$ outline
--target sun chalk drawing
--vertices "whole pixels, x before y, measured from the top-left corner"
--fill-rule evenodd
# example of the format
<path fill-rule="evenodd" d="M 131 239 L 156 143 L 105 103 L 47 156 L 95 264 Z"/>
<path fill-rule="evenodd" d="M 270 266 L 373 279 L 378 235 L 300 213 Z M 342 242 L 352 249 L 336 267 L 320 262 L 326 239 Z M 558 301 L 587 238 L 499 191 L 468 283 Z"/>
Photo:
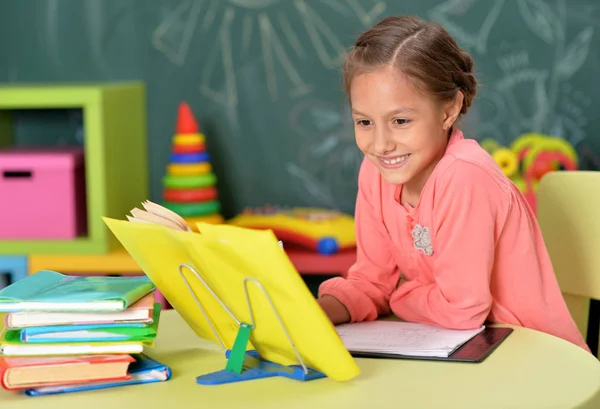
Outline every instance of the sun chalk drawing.
<path fill-rule="evenodd" d="M 267 92 L 273 104 L 283 100 L 292 101 L 289 124 L 296 137 L 303 141 L 296 157 L 286 159 L 286 172 L 307 200 L 332 207 L 341 207 L 333 186 L 351 191 L 362 157 L 354 145 L 352 122 L 341 101 L 339 107 L 315 97 L 314 73 L 308 74 L 299 63 L 316 58 L 320 65 L 311 68 L 329 76 L 342 64 L 349 34 L 337 31 L 331 16 L 355 20 L 362 27 L 373 26 L 382 16 L 404 13 L 404 2 L 386 0 L 182 0 L 164 12 L 152 35 L 152 45 L 176 66 L 186 66 L 195 38 L 210 32 L 216 34 L 209 48 L 201 51 L 206 55 L 198 74 L 198 89 L 203 96 L 229 110 L 252 109 L 239 106 L 239 67 L 259 62 Z M 463 122 L 475 139 L 491 138 L 508 145 L 512 138 L 526 132 L 539 132 L 562 136 L 575 146 L 586 146 L 589 109 L 596 97 L 587 89 L 568 87 L 588 62 L 596 34 L 593 20 L 581 25 L 564 0 L 551 2 L 544 0 L 447 0 L 433 5 L 421 15 L 441 23 L 476 60 L 476 69 L 484 68 L 485 86 L 479 89 L 476 102 Z M 522 27 L 529 40 L 521 42 L 502 34 L 509 23 Z M 590 159 L 593 151 L 588 145 L 585 155 L 590 163 L 600 163 L 600 159 Z M 310 118 L 311 126 L 299 121 L 300 117 Z M 545 59 L 537 58 L 544 49 Z"/>

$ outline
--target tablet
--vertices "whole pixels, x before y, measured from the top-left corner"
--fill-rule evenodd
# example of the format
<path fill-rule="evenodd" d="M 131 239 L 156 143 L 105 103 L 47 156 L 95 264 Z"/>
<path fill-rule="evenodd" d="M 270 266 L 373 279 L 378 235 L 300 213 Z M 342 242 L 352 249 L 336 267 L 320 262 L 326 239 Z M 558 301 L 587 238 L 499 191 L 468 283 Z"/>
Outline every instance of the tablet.
<path fill-rule="evenodd" d="M 473 363 L 479 363 L 483 361 L 513 332 L 513 328 L 497 327 L 486 327 L 484 330 L 463 345 L 447 357 L 414 356 L 386 353 L 370 352 L 351 352 L 352 356 L 359 358 L 373 358 L 396 359 L 428 360 Z"/>

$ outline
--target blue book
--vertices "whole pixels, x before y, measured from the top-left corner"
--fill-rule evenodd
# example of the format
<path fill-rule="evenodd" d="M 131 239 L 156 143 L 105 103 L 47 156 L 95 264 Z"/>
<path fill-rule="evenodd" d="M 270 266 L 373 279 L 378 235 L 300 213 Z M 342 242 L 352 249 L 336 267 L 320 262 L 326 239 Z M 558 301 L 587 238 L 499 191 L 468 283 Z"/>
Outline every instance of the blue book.
<path fill-rule="evenodd" d="M 0 290 L 0 312 L 17 312 L 21 311 L 34 312 L 111 312 L 122 311 L 155 289 L 154 285 L 147 276 L 121 277 L 93 276 L 71 276 L 48 270 L 42 270 Z"/>
<path fill-rule="evenodd" d="M 153 321 L 151 324 L 135 323 L 94 324 L 76 325 L 64 325 L 37 327 L 32 327 L 7 331 L 6 338 L 12 337 L 17 338 L 23 343 L 31 344 L 60 343 L 103 342 L 132 341 L 150 341 L 156 338 L 161 310 L 161 303 L 155 303 L 153 311 Z"/>
<path fill-rule="evenodd" d="M 42 387 L 33 389 L 27 389 L 23 392 L 28 396 L 39 396 L 68 393 L 111 388 L 139 384 L 161 382 L 169 380 L 172 375 L 172 370 L 167 366 L 155 360 L 144 354 L 140 354 L 132 356 L 137 360 L 130 365 L 128 372 L 131 376 L 129 380 L 115 381 L 106 381 L 67 385 Z"/>

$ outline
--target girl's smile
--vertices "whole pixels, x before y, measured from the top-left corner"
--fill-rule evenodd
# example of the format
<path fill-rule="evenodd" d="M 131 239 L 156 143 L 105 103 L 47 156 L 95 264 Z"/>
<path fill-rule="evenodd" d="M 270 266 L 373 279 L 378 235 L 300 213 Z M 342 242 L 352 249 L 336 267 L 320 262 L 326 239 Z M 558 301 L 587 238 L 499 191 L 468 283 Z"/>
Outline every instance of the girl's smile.
<path fill-rule="evenodd" d="M 379 159 L 381 163 L 381 166 L 387 169 L 395 169 L 399 168 L 405 164 L 410 155 L 411 154 L 407 154 L 405 155 L 393 157 L 380 157 Z"/>

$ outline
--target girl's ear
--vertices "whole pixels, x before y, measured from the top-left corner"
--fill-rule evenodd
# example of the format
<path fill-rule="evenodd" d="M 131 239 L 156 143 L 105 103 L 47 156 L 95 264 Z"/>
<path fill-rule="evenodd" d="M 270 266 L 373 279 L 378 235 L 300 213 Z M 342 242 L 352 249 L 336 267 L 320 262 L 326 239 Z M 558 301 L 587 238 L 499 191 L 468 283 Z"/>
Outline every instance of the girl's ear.
<path fill-rule="evenodd" d="M 459 90 L 455 96 L 454 100 L 445 105 L 444 110 L 444 114 L 443 125 L 444 129 L 448 129 L 453 126 L 459 115 L 462 109 L 464 98 L 464 94 Z"/>

